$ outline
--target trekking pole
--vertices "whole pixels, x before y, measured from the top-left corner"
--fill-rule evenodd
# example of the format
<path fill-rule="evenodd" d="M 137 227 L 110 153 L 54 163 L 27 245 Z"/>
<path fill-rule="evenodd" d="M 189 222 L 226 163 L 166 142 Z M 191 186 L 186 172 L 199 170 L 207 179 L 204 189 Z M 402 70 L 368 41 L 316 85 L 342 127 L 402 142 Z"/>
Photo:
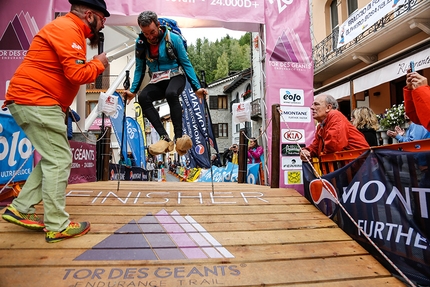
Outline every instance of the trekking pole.
<path fill-rule="evenodd" d="M 209 134 L 208 130 L 209 126 L 209 122 L 208 118 L 210 114 L 209 115 L 209 111 L 206 99 L 206 95 L 204 95 L 203 100 L 203 106 L 204 104 L 203 111 L 203 116 L 205 117 L 206 125 L 205 136 L 207 148 L 208 157 L 210 166 L 211 178 L 211 183 L 212 195 L 214 195 L 214 187 L 213 172 L 211 158 L 211 147 L 209 139 Z M 205 71 L 201 70 L 202 83 L 202 87 L 206 89 L 207 85 L 205 77 Z"/>
<path fill-rule="evenodd" d="M 127 99 L 127 95 L 125 92 L 124 97 L 124 104 L 123 123 L 122 136 L 121 141 L 120 156 L 120 158 L 123 152 L 124 144 L 125 133 L 126 125 L 126 113 Z M 128 90 L 130 87 L 129 70 L 126 71 L 125 79 L 123 85 L 125 90 Z M 118 175 L 118 179 L 117 192 L 119 189 L 120 185 L 120 181 L 121 177 L 119 176 Z M 125 156 L 124 159 L 125 161 Z"/>

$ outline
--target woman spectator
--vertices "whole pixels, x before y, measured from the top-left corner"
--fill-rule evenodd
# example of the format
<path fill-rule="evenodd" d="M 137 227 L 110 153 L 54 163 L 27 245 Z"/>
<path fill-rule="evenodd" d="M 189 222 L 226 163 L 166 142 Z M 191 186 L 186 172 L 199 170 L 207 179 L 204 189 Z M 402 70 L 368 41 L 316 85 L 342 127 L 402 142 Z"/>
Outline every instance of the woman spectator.
<path fill-rule="evenodd" d="M 378 120 L 375 113 L 370 108 L 366 107 L 360 107 L 352 111 L 351 119 L 352 123 L 364 136 L 367 142 L 371 146 L 378 146 L 378 139 L 376 131 L 379 129 L 379 125 Z"/>
<path fill-rule="evenodd" d="M 263 147 L 259 146 L 256 138 L 251 138 L 249 139 L 248 148 L 248 163 L 258 163 L 262 162 L 263 154 Z"/>

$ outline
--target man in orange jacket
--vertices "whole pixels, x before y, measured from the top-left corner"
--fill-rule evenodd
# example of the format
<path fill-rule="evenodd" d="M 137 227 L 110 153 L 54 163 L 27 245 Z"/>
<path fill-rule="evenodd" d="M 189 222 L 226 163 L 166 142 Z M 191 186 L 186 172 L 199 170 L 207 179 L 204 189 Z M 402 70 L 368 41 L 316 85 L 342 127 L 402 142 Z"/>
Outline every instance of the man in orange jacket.
<path fill-rule="evenodd" d="M 303 161 L 306 161 L 312 157 L 318 157 L 322 154 L 330 154 L 338 151 L 369 148 L 369 145 L 365 139 L 363 134 L 354 126 L 350 122 L 341 112 L 337 110 L 338 104 L 336 100 L 331 95 L 319 95 L 315 98 L 311 108 L 313 117 L 319 124 L 317 128 L 313 142 L 307 147 L 301 150 L 300 156 Z"/>
<path fill-rule="evenodd" d="M 50 243 L 84 235 L 90 230 L 90 222 L 71 222 L 68 214 L 65 210 L 65 192 L 71 167 L 72 157 L 67 136 L 67 127 L 65 123 L 66 111 L 73 101 L 81 85 L 94 82 L 109 64 L 105 53 L 94 56 L 91 61 L 86 61 L 86 38 L 90 40 L 91 47 L 97 47 L 99 40 L 99 31 L 104 28 L 106 17 L 110 16 L 104 0 L 68 0 L 71 4 L 71 9 L 69 13 L 52 21 L 41 29 L 32 42 L 26 56 L 11 79 L 6 95 L 5 103 L 13 116 L 42 158 L 34 168 L 18 196 L 7 208 L 2 217 L 7 221 L 31 229 L 45 231 L 45 240 Z M 43 222 L 35 213 L 35 205 L 39 204 L 43 199 L 44 217 Z"/>

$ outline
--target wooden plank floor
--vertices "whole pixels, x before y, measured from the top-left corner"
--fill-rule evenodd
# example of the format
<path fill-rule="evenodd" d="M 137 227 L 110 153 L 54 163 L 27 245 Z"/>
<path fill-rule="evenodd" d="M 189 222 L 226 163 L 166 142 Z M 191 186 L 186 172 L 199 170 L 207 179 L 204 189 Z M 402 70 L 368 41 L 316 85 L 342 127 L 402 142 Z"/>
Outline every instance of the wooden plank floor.
<path fill-rule="evenodd" d="M 115 181 L 68 185 L 67 209 L 72 221 L 90 221 L 92 225 L 91 231 L 85 236 L 51 244 L 45 243 L 43 232 L 30 231 L 0 219 L 0 287 L 43 287 L 48 286 L 63 287 L 107 287 L 156 286 L 160 287 L 201 286 L 405 286 L 330 220 L 293 189 L 273 189 L 269 187 L 234 183 L 214 183 L 214 194 L 210 183 L 160 182 L 121 182 L 119 192 Z M 43 214 L 41 206 L 37 206 L 39 214 Z"/>

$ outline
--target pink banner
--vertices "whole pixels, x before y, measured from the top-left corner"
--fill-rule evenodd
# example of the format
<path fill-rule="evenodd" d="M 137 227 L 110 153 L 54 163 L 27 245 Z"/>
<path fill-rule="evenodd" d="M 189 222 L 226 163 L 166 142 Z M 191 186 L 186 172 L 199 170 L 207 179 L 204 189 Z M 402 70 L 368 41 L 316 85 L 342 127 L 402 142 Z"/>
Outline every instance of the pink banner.
<path fill-rule="evenodd" d="M 2 67 L 0 70 L 0 101 L 5 99 L 7 83 L 13 75 L 16 69 L 22 61 L 35 34 L 46 24 L 52 20 L 53 16 L 53 4 L 54 0 L 38 0 L 36 6 L 34 0 L 15 0 L 11 1 L 0 1 L 0 66 Z"/>
<path fill-rule="evenodd" d="M 268 118 L 271 118 L 271 106 L 279 103 L 281 107 L 281 141 L 280 186 L 294 188 L 303 194 L 303 182 L 302 167 L 299 152 L 300 148 L 310 143 L 314 136 L 315 127 L 310 108 L 313 101 L 313 73 L 312 52 L 310 32 L 309 1 L 299 0 L 284 1 L 278 0 L 276 1 L 266 1 L 265 11 L 266 21 L 266 34 L 266 70 L 267 80 L 266 102 L 268 109 Z M 272 131 L 268 129 L 268 139 L 272 138 Z"/>
<path fill-rule="evenodd" d="M 97 181 L 96 172 L 96 147 L 97 146 L 81 142 L 69 141 L 72 154 L 72 166 L 71 171 L 68 182 L 70 184 L 74 183 L 93 182 Z"/>
<path fill-rule="evenodd" d="M 107 5 L 107 9 L 111 14 L 106 23 L 108 25 L 131 25 L 135 26 L 137 23 L 137 16 L 142 12 L 146 10 L 151 10 L 155 12 L 160 16 L 172 16 L 203 20 L 211 20 L 227 22 L 246 23 L 264 23 L 264 0 L 192 0 L 188 1 L 170 0 L 159 0 L 153 1 L 131 0 L 126 1 L 110 0 L 105 0 Z M 70 10 L 70 4 L 65 0 L 61 1 L 57 0 L 55 4 L 55 11 L 60 12 L 66 12 Z"/>

